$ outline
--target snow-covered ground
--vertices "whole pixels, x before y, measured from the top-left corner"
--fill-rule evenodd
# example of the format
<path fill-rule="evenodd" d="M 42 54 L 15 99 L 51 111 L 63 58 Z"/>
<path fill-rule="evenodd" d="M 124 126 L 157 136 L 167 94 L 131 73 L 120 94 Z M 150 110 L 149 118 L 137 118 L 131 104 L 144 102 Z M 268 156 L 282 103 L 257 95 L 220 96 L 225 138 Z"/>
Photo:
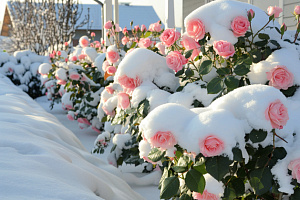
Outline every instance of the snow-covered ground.
<path fill-rule="evenodd" d="M 124 172 L 108 164 L 103 154 L 101 159 L 89 153 L 93 145 L 96 135 L 93 131 L 88 129 L 83 131 L 78 128 L 76 122 L 69 122 L 63 110 L 58 105 L 49 113 L 44 110 L 43 107 L 48 111 L 49 103 L 44 97 L 37 100 L 38 104 L 22 91 L 11 83 L 6 77 L 0 75 L 0 133 L 1 137 L 0 144 L 0 199 L 94 199 L 159 199 L 159 192 L 154 185 L 150 186 L 138 186 L 141 184 L 145 185 L 157 182 L 159 173 L 157 172 L 144 177 L 138 178 L 131 173 L 124 173 L 134 169 L 127 166 L 122 167 Z M 134 187 L 133 191 L 124 179 Z M 79 140 L 72 132 L 79 136 Z M 61 124 L 65 125 L 71 130 L 69 130 Z M 53 113 L 57 118 L 52 115 Z"/>

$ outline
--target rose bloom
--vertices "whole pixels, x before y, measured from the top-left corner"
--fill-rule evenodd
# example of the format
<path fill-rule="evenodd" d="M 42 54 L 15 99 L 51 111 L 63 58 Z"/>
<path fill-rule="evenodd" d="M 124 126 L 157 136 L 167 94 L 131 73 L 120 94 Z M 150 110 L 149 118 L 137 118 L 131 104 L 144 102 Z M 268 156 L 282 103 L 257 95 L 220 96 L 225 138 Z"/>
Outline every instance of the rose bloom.
<path fill-rule="evenodd" d="M 296 7 L 295 5 L 294 11 L 295 16 L 296 15 L 300 15 L 300 6 L 298 5 Z"/>
<path fill-rule="evenodd" d="M 278 99 L 271 103 L 270 103 L 268 107 L 265 111 L 265 117 L 269 122 L 270 120 L 271 126 L 275 129 L 282 129 L 285 124 L 286 126 L 287 121 L 289 120 L 288 111 L 286 107 L 282 104 L 280 100 L 279 101 Z"/>
<path fill-rule="evenodd" d="M 235 50 L 233 45 L 229 42 L 221 40 L 219 41 L 214 41 L 213 46 L 213 48 L 219 56 L 221 56 L 226 59 L 228 59 L 228 58 L 233 56 L 235 54 Z"/>
<path fill-rule="evenodd" d="M 110 66 L 107 68 L 107 72 L 110 76 L 111 75 L 115 74 L 116 70 L 117 70 L 116 67 L 112 66 Z"/>
<path fill-rule="evenodd" d="M 129 38 L 125 36 L 124 36 L 121 41 L 122 41 L 122 44 L 125 45 L 129 42 Z"/>
<path fill-rule="evenodd" d="M 69 76 L 70 79 L 73 80 L 79 80 L 81 76 L 76 72 L 71 72 Z"/>
<path fill-rule="evenodd" d="M 95 33 L 93 31 L 91 34 L 91 37 L 95 37 Z"/>
<path fill-rule="evenodd" d="M 202 21 L 198 19 L 193 19 L 189 21 L 188 21 L 186 25 L 186 29 L 189 36 L 196 40 L 200 40 L 204 38 L 205 34 L 205 27 Z"/>
<path fill-rule="evenodd" d="M 288 166 L 288 169 L 292 171 L 292 177 L 297 180 L 298 183 L 300 183 L 300 159 L 296 159 L 296 160 L 291 161 Z"/>
<path fill-rule="evenodd" d="M 105 89 L 109 94 L 113 94 L 114 92 L 114 90 L 112 86 L 106 86 Z"/>
<path fill-rule="evenodd" d="M 146 26 L 143 24 L 141 26 L 141 30 L 142 32 L 146 32 L 147 30 Z"/>
<path fill-rule="evenodd" d="M 210 157 L 220 155 L 224 149 L 224 142 L 216 136 L 212 135 L 208 135 L 204 140 L 200 140 L 199 142 L 200 152 L 206 157 Z"/>
<path fill-rule="evenodd" d="M 79 41 L 80 45 L 80 46 L 84 47 L 88 47 L 90 42 L 89 41 L 88 39 L 82 37 L 82 39 L 81 37 Z"/>
<path fill-rule="evenodd" d="M 57 82 L 57 84 L 61 85 L 65 85 L 66 83 L 66 81 L 64 80 L 59 79 Z"/>
<path fill-rule="evenodd" d="M 70 60 L 74 62 L 75 61 L 77 61 L 77 56 L 72 56 Z"/>
<path fill-rule="evenodd" d="M 274 87 L 278 89 L 282 89 L 286 90 L 290 87 L 293 86 L 294 77 L 292 73 L 288 71 L 288 69 L 283 65 L 277 65 L 277 66 L 273 68 L 270 72 L 266 72 L 267 76 L 267 78 L 269 81 L 269 85 Z"/>
<path fill-rule="evenodd" d="M 210 193 L 206 190 L 205 191 L 204 189 L 203 194 L 195 192 L 192 193 L 193 199 L 198 200 L 217 200 L 219 199 L 217 195 Z"/>
<path fill-rule="evenodd" d="M 246 17 L 240 16 L 236 16 L 238 17 L 235 17 L 231 24 L 231 28 L 233 32 L 234 36 L 238 37 L 243 36 L 244 36 L 250 25 L 250 23 Z"/>
<path fill-rule="evenodd" d="M 188 61 L 180 52 L 176 51 L 173 51 L 169 53 L 166 57 L 166 62 L 169 68 L 173 69 L 176 72 L 180 71 L 183 67 L 183 65 L 185 65 Z"/>
<path fill-rule="evenodd" d="M 63 44 L 67 47 L 69 45 L 68 42 L 66 42 Z"/>
<path fill-rule="evenodd" d="M 104 26 L 105 29 L 110 29 L 112 26 L 112 22 L 111 21 L 107 21 Z"/>
<path fill-rule="evenodd" d="M 130 92 L 132 91 L 141 84 L 141 80 L 137 77 L 135 79 L 133 78 L 128 77 L 125 75 L 121 75 L 123 76 L 118 77 L 118 81 L 121 86 L 127 91 Z"/>
<path fill-rule="evenodd" d="M 270 16 L 274 15 L 274 18 L 278 18 L 280 13 L 284 10 L 283 9 L 279 7 L 276 6 L 272 7 L 274 6 L 269 6 L 267 10 L 268 11 L 268 15 Z"/>
<path fill-rule="evenodd" d="M 153 42 L 149 39 L 151 38 L 141 38 L 138 44 L 139 47 L 142 48 L 148 48 L 152 43 Z"/>
<path fill-rule="evenodd" d="M 200 54 L 201 50 L 200 51 L 200 46 L 194 39 L 190 37 L 186 34 L 183 34 L 182 37 L 181 45 L 186 49 L 186 51 L 193 49 L 192 55 L 191 55 L 190 59 L 192 59 L 192 60 Z"/>
<path fill-rule="evenodd" d="M 104 111 L 106 115 L 110 116 L 114 116 L 115 115 L 115 111 L 113 109 L 112 111 L 108 110 L 105 106 L 102 106 L 102 110 Z"/>
<path fill-rule="evenodd" d="M 135 25 L 137 26 L 134 26 L 134 30 L 137 32 L 140 30 L 139 25 Z"/>
<path fill-rule="evenodd" d="M 91 125 L 91 123 L 85 118 L 79 118 L 76 120 L 80 123 L 87 124 L 87 125 Z"/>
<path fill-rule="evenodd" d="M 160 32 L 162 30 L 161 25 L 159 22 L 161 21 L 158 21 L 158 22 L 151 24 L 150 23 L 149 30 L 149 31 L 154 32 Z"/>
<path fill-rule="evenodd" d="M 124 35 L 128 34 L 128 31 L 126 26 L 125 26 L 122 31 Z"/>
<path fill-rule="evenodd" d="M 81 54 L 77 57 L 81 60 L 82 60 L 86 58 L 88 56 L 85 54 Z"/>
<path fill-rule="evenodd" d="M 72 115 L 70 114 L 68 114 L 67 117 L 70 121 L 73 121 L 74 119 Z"/>
<path fill-rule="evenodd" d="M 154 46 L 158 48 L 160 53 L 163 55 L 165 55 L 165 45 L 160 42 L 159 42 Z"/>
<path fill-rule="evenodd" d="M 107 52 L 106 55 L 106 59 L 111 63 L 116 63 L 119 59 L 120 57 L 118 52 L 116 51 L 111 50 Z"/>
<path fill-rule="evenodd" d="M 108 67 L 110 66 L 108 61 L 107 60 L 103 62 L 102 66 L 102 70 L 105 72 L 106 72 Z"/>
<path fill-rule="evenodd" d="M 49 54 L 50 59 L 51 58 L 54 58 L 55 56 L 55 54 Z"/>
<path fill-rule="evenodd" d="M 169 149 L 173 147 L 177 142 L 173 134 L 169 131 L 164 131 L 166 132 L 161 131 L 157 131 L 154 136 L 149 139 L 149 143 L 152 145 L 150 146 L 159 147 L 163 149 Z"/>
<path fill-rule="evenodd" d="M 174 29 L 167 29 L 161 34 L 160 39 L 163 44 L 164 44 L 168 47 L 169 47 L 175 43 L 179 38 L 180 37 L 180 33 L 175 31 Z"/>
<path fill-rule="evenodd" d="M 251 8 L 248 12 L 247 10 L 247 16 L 250 16 L 251 20 L 253 17 L 254 19 L 255 13 Z"/>
<path fill-rule="evenodd" d="M 92 126 L 92 128 L 95 132 L 100 133 L 102 132 L 94 126 Z"/>
<path fill-rule="evenodd" d="M 129 96 L 128 94 L 124 92 L 120 92 L 119 94 L 118 92 L 118 107 L 122 109 L 127 109 L 130 105 L 130 101 Z"/>

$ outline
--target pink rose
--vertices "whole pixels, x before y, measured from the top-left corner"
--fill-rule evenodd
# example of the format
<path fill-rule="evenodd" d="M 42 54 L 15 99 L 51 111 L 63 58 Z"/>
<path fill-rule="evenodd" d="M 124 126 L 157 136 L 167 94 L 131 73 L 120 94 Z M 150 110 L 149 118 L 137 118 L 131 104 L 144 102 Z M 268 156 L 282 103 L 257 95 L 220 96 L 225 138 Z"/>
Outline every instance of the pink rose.
<path fill-rule="evenodd" d="M 112 22 L 111 21 L 107 21 L 104 26 L 105 29 L 110 29 L 112 26 Z"/>
<path fill-rule="evenodd" d="M 154 32 L 160 32 L 162 30 L 160 21 L 157 22 L 152 24 L 150 24 L 149 29 L 149 31 Z"/>
<path fill-rule="evenodd" d="M 190 59 L 194 60 L 193 59 L 199 55 L 201 51 L 200 50 L 200 46 L 194 39 L 190 37 L 186 34 L 184 34 L 182 35 L 182 39 L 181 43 L 182 45 L 186 50 L 187 51 L 193 49 L 193 52 L 190 58 Z"/>
<path fill-rule="evenodd" d="M 92 125 L 92 130 L 93 130 L 98 133 L 101 133 L 101 131 L 95 127 L 93 126 Z"/>
<path fill-rule="evenodd" d="M 88 56 L 85 54 L 81 54 L 78 56 L 79 60 L 82 60 L 86 58 Z"/>
<path fill-rule="evenodd" d="M 217 137 L 213 135 L 208 135 L 204 140 L 200 140 L 199 142 L 200 152 L 206 157 L 210 157 L 220 155 L 224 149 L 224 142 L 220 139 Z"/>
<path fill-rule="evenodd" d="M 149 39 L 151 38 L 141 38 L 138 44 L 139 47 L 142 48 L 148 48 L 152 43 L 153 42 Z"/>
<path fill-rule="evenodd" d="M 84 38 L 80 38 L 80 42 L 79 40 L 80 46 L 84 47 L 88 47 L 89 45 L 89 41 L 88 40 Z"/>
<path fill-rule="evenodd" d="M 268 107 L 265 111 L 265 118 L 269 121 L 270 121 L 272 127 L 275 129 L 275 128 L 282 129 L 289 119 L 288 112 L 287 108 L 282 104 L 280 100 L 279 101 L 278 99 L 271 103 L 270 103 Z"/>
<path fill-rule="evenodd" d="M 73 106 L 68 104 L 64 106 L 66 107 L 65 108 L 68 110 L 74 109 L 73 108 Z M 62 96 L 62 95 L 61 94 L 61 96 Z"/>
<path fill-rule="evenodd" d="M 110 116 L 114 116 L 115 115 L 115 111 L 113 109 L 112 111 L 107 108 L 108 107 L 102 106 L 102 110 L 104 111 L 106 115 Z"/>
<path fill-rule="evenodd" d="M 57 51 L 57 55 L 60 56 L 61 56 L 61 51 Z"/>
<path fill-rule="evenodd" d="M 146 26 L 143 24 L 141 26 L 141 30 L 142 32 L 146 32 L 147 30 Z"/>
<path fill-rule="evenodd" d="M 124 36 L 121 41 L 122 41 L 122 44 L 125 45 L 129 42 L 129 38 L 125 36 Z"/>
<path fill-rule="evenodd" d="M 274 6 L 269 6 L 267 10 L 268 11 L 268 15 L 270 16 L 274 15 L 274 18 L 278 18 L 280 13 L 284 10 L 283 9 L 279 7 L 276 6 L 272 7 Z"/>
<path fill-rule="evenodd" d="M 183 67 L 183 65 L 185 65 L 188 61 L 180 52 L 176 51 L 173 51 L 169 53 L 166 57 L 166 62 L 169 68 L 173 69 L 176 72 L 180 71 Z"/>
<path fill-rule="evenodd" d="M 278 89 L 282 89 L 286 90 L 290 87 L 293 86 L 294 77 L 292 73 L 288 71 L 288 69 L 283 65 L 277 65 L 277 66 L 273 68 L 270 72 L 266 72 L 267 76 L 267 78 L 269 81 L 269 85 L 274 87 Z"/>
<path fill-rule="evenodd" d="M 234 36 L 238 37 L 243 36 L 244 36 L 250 25 L 250 23 L 247 18 L 242 16 L 237 16 L 239 17 L 235 17 L 231 24 L 231 28 L 233 32 Z"/>
<path fill-rule="evenodd" d="M 295 16 L 296 15 L 300 15 L 300 6 L 298 5 L 296 7 L 295 5 L 294 11 Z"/>
<path fill-rule="evenodd" d="M 116 51 L 111 50 L 107 52 L 106 55 L 106 59 L 111 63 L 116 63 L 119 59 L 120 57 L 118 52 Z"/>
<path fill-rule="evenodd" d="M 107 60 L 103 62 L 102 66 L 102 70 L 105 72 L 106 72 L 108 67 L 110 66 L 108 61 Z"/>
<path fill-rule="evenodd" d="M 296 159 L 296 160 L 291 161 L 288 166 L 288 169 L 292 171 L 292 177 L 297 180 L 298 183 L 300 183 L 300 159 Z"/>
<path fill-rule="evenodd" d="M 140 30 L 139 25 L 135 25 L 137 26 L 134 26 L 134 30 L 137 32 Z"/>
<path fill-rule="evenodd" d="M 91 123 L 85 118 L 79 118 L 76 120 L 80 123 L 87 124 L 87 125 L 91 125 Z"/>
<path fill-rule="evenodd" d="M 126 93 L 130 93 L 132 91 L 141 84 L 141 80 L 137 77 L 135 79 L 133 78 L 128 77 L 125 75 L 121 75 L 123 76 L 118 77 L 118 81 L 121 86 L 128 92 Z"/>
<path fill-rule="evenodd" d="M 149 143 L 152 145 L 150 146 L 159 147 L 163 149 L 168 149 L 173 147 L 177 142 L 173 134 L 169 131 L 164 132 L 162 131 L 157 131 L 154 136 L 149 139 Z"/>
<path fill-rule="evenodd" d="M 70 79 L 73 80 L 79 80 L 81 76 L 76 72 L 71 72 L 69 76 Z"/>
<path fill-rule="evenodd" d="M 204 38 L 205 34 L 205 27 L 201 20 L 197 19 L 193 19 L 189 21 L 188 21 L 186 25 L 187 33 L 188 35 L 197 41 L 198 40 L 200 40 Z"/>
<path fill-rule="evenodd" d="M 119 94 L 118 92 L 118 107 L 122 109 L 127 109 L 130 105 L 130 101 L 129 96 L 128 94 L 124 92 L 120 92 Z"/>
<path fill-rule="evenodd" d="M 67 117 L 70 121 L 73 121 L 74 119 L 72 115 L 70 114 L 68 114 Z"/>
<path fill-rule="evenodd" d="M 251 8 L 248 12 L 247 10 L 247 14 L 248 18 L 253 19 L 255 17 L 255 13 Z"/>
<path fill-rule="evenodd" d="M 57 82 L 57 84 L 61 85 L 65 85 L 66 83 L 66 81 L 64 80 L 59 79 Z"/>
<path fill-rule="evenodd" d="M 219 199 L 217 195 L 210 193 L 206 190 L 205 191 L 204 189 L 203 194 L 195 192 L 192 193 L 193 199 L 198 200 L 217 200 Z"/>
<path fill-rule="evenodd" d="M 122 32 L 123 32 L 124 35 L 128 34 L 128 32 L 127 27 L 124 27 Z"/>
<path fill-rule="evenodd" d="M 159 42 L 155 45 L 159 50 L 159 52 L 163 55 L 165 55 L 165 45 L 160 42 Z"/>
<path fill-rule="evenodd" d="M 51 58 L 54 58 L 55 56 L 55 54 L 49 54 L 50 59 Z"/>
<path fill-rule="evenodd" d="M 235 54 L 235 50 L 233 45 L 229 42 L 221 40 L 219 41 L 214 41 L 213 46 L 213 48 L 219 56 L 221 56 L 226 59 L 228 59 L 228 58 L 233 56 Z"/>
<path fill-rule="evenodd" d="M 91 35 L 91 37 L 95 37 L 96 36 L 94 32 L 92 32 Z"/>
<path fill-rule="evenodd" d="M 77 61 L 77 56 L 72 56 L 70 60 L 74 62 L 75 61 Z"/>
<path fill-rule="evenodd" d="M 112 66 L 109 66 L 107 69 L 107 74 L 111 75 L 115 74 L 116 70 L 117 70 L 116 67 Z"/>
<path fill-rule="evenodd" d="M 175 31 L 174 29 L 167 29 L 161 34 L 160 39 L 163 44 L 164 44 L 168 47 L 169 47 L 175 43 L 179 38 L 180 37 L 180 33 Z"/>
<path fill-rule="evenodd" d="M 114 92 L 114 90 L 112 86 L 106 86 L 105 89 L 109 94 L 113 94 Z"/>
<path fill-rule="evenodd" d="M 66 47 L 70 45 L 68 44 L 70 43 L 66 42 L 64 44 Z"/>

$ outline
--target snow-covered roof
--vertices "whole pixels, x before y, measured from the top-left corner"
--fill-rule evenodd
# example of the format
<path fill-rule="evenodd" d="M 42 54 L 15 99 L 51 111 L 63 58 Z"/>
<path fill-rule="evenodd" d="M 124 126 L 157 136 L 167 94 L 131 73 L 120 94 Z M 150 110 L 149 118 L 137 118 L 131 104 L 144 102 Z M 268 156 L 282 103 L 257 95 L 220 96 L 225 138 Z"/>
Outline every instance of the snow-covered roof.
<path fill-rule="evenodd" d="M 129 30 L 130 28 L 130 22 L 133 21 L 133 25 L 140 25 L 145 24 L 147 28 L 152 23 L 156 22 L 160 20 L 157 14 L 153 8 L 152 6 L 135 6 L 119 5 L 119 23 L 122 28 L 126 26 Z M 83 4 L 83 11 L 81 17 L 81 19 L 77 22 L 79 23 L 83 20 L 85 16 L 88 16 L 88 11 L 90 14 L 90 18 L 89 29 L 95 30 L 99 30 L 102 29 L 101 8 L 101 6 L 96 4 Z M 82 27 L 78 28 L 82 30 L 87 29 L 88 24 L 87 24 Z M 91 25 L 91 20 L 93 20 L 93 22 Z M 89 7 L 89 12 L 88 10 Z"/>

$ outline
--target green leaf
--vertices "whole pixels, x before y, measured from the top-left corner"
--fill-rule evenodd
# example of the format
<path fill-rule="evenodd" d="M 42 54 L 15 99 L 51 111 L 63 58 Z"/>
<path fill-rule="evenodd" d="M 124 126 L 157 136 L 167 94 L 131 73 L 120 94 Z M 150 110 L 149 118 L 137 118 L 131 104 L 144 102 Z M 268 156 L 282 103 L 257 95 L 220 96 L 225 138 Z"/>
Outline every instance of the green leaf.
<path fill-rule="evenodd" d="M 144 38 L 146 38 L 150 36 L 152 32 L 148 31 L 147 31 L 144 36 Z"/>
<path fill-rule="evenodd" d="M 229 172 L 229 165 L 233 162 L 231 161 L 230 161 L 228 157 L 216 156 L 214 157 L 208 158 L 206 162 L 206 169 L 209 174 L 219 181 Z"/>
<path fill-rule="evenodd" d="M 202 62 L 199 69 L 199 74 L 203 75 L 207 74 L 212 70 L 213 66 L 212 61 L 210 60 L 206 60 Z"/>
<path fill-rule="evenodd" d="M 194 75 L 194 71 L 189 68 L 185 71 L 185 75 L 188 77 L 192 77 Z"/>
<path fill-rule="evenodd" d="M 278 159 L 282 159 L 286 157 L 287 154 L 286 150 L 282 147 L 276 147 L 273 153 L 273 156 Z"/>
<path fill-rule="evenodd" d="M 256 42 L 254 44 L 259 47 L 263 47 L 267 45 L 268 44 L 268 40 L 264 40 Z"/>
<path fill-rule="evenodd" d="M 250 73 L 249 67 L 247 65 L 241 64 L 242 65 L 237 65 L 234 70 L 234 73 L 237 75 L 241 76 L 246 75 L 249 71 Z"/>
<path fill-rule="evenodd" d="M 231 89 L 234 89 L 238 87 L 239 85 L 239 80 L 233 76 L 226 76 L 224 81 L 226 86 Z"/>
<path fill-rule="evenodd" d="M 161 199 L 168 199 L 172 197 L 177 194 L 177 193 L 179 189 L 179 179 L 176 177 L 169 177 L 163 180 L 161 187 L 160 196 Z"/>
<path fill-rule="evenodd" d="M 243 179 L 239 178 L 234 178 L 236 179 L 232 179 L 229 184 L 231 185 L 231 186 L 235 191 L 236 196 L 242 196 L 245 192 L 245 185 L 243 181 Z"/>
<path fill-rule="evenodd" d="M 260 33 L 258 35 L 259 38 L 263 40 L 263 39 L 267 40 L 271 39 L 270 38 L 268 34 Z"/>
<path fill-rule="evenodd" d="M 256 63 L 260 62 L 262 57 L 261 54 L 260 50 L 256 49 L 253 50 L 249 52 L 254 63 Z"/>
<path fill-rule="evenodd" d="M 148 156 L 149 159 L 154 162 L 160 161 L 165 155 L 167 153 L 164 151 L 160 151 L 159 149 L 155 148 L 153 148 L 150 152 Z"/>
<path fill-rule="evenodd" d="M 269 191 L 269 190 L 272 186 L 272 180 L 273 178 L 269 168 L 262 168 L 260 169 L 256 169 L 250 172 L 250 184 L 252 187 L 256 195 L 261 195 Z"/>
<path fill-rule="evenodd" d="M 290 196 L 290 200 L 299 200 L 300 198 L 300 188 L 296 188 L 294 192 L 295 193 Z"/>
<path fill-rule="evenodd" d="M 159 183 L 158 188 L 161 189 L 161 186 L 163 182 L 168 176 L 169 172 L 168 174 L 168 170 L 167 167 L 165 167 L 162 175 Z"/>
<path fill-rule="evenodd" d="M 179 200 L 192 200 L 194 199 L 187 194 L 184 194 L 180 196 Z"/>
<path fill-rule="evenodd" d="M 183 74 L 184 72 L 184 68 L 180 70 L 174 75 L 177 77 Z"/>
<path fill-rule="evenodd" d="M 218 74 L 222 76 L 222 75 L 226 75 L 230 73 L 231 72 L 230 68 L 218 68 L 217 71 Z"/>
<path fill-rule="evenodd" d="M 185 53 L 185 58 L 187 59 L 191 57 L 193 50 L 193 49 L 189 50 Z"/>
<path fill-rule="evenodd" d="M 222 90 L 224 86 L 223 80 L 219 77 L 217 77 L 213 78 L 207 85 L 207 88 L 208 94 L 216 94 Z"/>
<path fill-rule="evenodd" d="M 146 99 L 145 99 L 139 103 L 138 108 L 139 114 L 143 116 L 144 117 L 146 117 L 148 114 L 150 109 L 150 105 L 148 100 Z"/>
<path fill-rule="evenodd" d="M 275 40 L 270 40 L 270 44 L 271 43 L 277 47 L 278 48 L 280 48 L 280 44 Z"/>
<path fill-rule="evenodd" d="M 247 38 L 251 36 L 252 34 L 252 33 L 248 31 L 245 33 L 245 37 L 247 37 Z"/>
<path fill-rule="evenodd" d="M 230 187 L 226 187 L 224 191 L 224 198 L 221 199 L 226 200 L 234 200 L 236 197 L 235 190 L 234 189 Z"/>
<path fill-rule="evenodd" d="M 256 143 L 264 141 L 267 136 L 267 132 L 262 130 L 262 129 L 257 130 L 253 129 L 250 133 L 249 136 L 250 140 L 254 143 Z"/>
<path fill-rule="evenodd" d="M 188 188 L 192 191 L 194 191 L 202 194 L 205 188 L 205 179 L 202 174 L 198 171 L 194 169 L 192 169 L 188 171 L 186 175 L 185 182 Z"/>
<path fill-rule="evenodd" d="M 238 147 L 234 147 L 232 150 L 234 157 L 233 158 L 235 161 L 242 162 L 243 160 L 242 152 Z"/>

